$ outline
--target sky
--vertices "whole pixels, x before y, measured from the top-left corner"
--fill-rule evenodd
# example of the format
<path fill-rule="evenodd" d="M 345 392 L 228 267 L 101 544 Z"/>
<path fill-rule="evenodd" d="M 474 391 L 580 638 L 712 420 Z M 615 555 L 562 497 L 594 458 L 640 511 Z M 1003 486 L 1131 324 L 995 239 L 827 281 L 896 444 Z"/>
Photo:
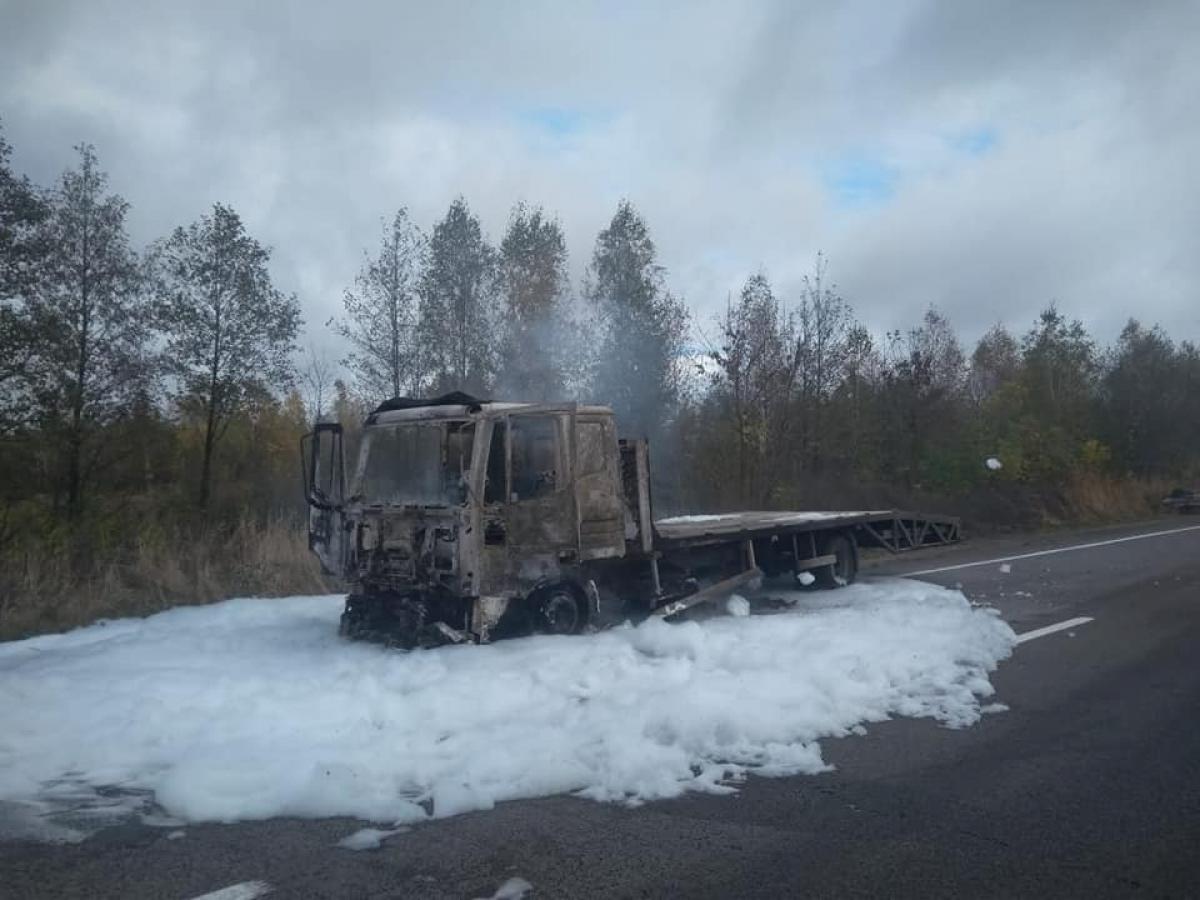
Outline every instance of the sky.
<path fill-rule="evenodd" d="M 874 332 L 911 327 L 932 303 L 971 341 L 997 320 L 1022 333 L 1051 301 L 1107 343 L 1130 316 L 1161 324 L 1177 339 L 1200 340 L 1200 114 L 1200 2 L 909 0 L 878 2 L 511 2 L 118 2 L 114 0 L 0 0 L 0 117 L 17 169 L 48 185 L 74 160 L 73 144 L 93 142 L 114 188 L 132 204 L 128 226 L 136 243 L 150 242 L 223 202 L 239 210 L 251 234 L 274 248 L 272 272 L 278 286 L 299 296 L 307 323 L 306 343 L 336 353 L 339 345 L 325 326 L 386 220 L 402 205 L 426 229 L 462 194 L 497 242 L 515 201 L 542 205 L 563 222 L 575 278 L 583 276 L 597 233 L 627 197 L 647 219 L 672 291 L 687 301 L 702 331 L 749 275 L 762 270 L 789 300 L 821 251 L 840 292 Z"/>

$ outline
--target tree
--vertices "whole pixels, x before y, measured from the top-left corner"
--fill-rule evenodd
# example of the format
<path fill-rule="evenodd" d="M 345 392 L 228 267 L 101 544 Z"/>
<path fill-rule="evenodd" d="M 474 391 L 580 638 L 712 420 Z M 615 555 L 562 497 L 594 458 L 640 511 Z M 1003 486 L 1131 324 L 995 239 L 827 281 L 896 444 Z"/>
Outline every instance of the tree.
<path fill-rule="evenodd" d="M 1141 474 L 1166 474 L 1179 467 L 1188 454 L 1190 441 L 1183 425 L 1188 419 L 1187 377 L 1183 370 L 1183 359 L 1163 330 L 1157 326 L 1147 329 L 1131 318 L 1122 331 L 1117 344 L 1108 359 L 1103 378 L 1103 432 L 1117 459 L 1126 469 Z"/>
<path fill-rule="evenodd" d="M 765 275 L 760 273 L 747 279 L 736 304 L 730 303 L 719 323 L 721 346 L 710 354 L 717 367 L 713 381 L 717 394 L 727 406 L 733 423 L 739 499 L 768 497 L 775 483 L 769 474 L 780 469 L 765 464 L 789 399 L 795 372 L 791 350 L 794 342 L 791 319 L 783 311 Z"/>
<path fill-rule="evenodd" d="M 970 399 L 977 408 L 983 405 L 1002 388 L 1016 379 L 1020 373 L 1021 361 L 1019 346 L 1016 340 L 1003 325 L 996 323 L 979 340 L 971 356 L 967 387 Z"/>
<path fill-rule="evenodd" d="M 812 274 L 805 276 L 797 317 L 798 325 L 795 348 L 800 414 L 802 455 L 811 471 L 819 469 L 824 457 L 826 419 L 825 409 L 841 376 L 847 350 L 847 335 L 852 322 L 851 310 L 827 278 L 827 259 L 819 253 Z"/>
<path fill-rule="evenodd" d="M 596 398 L 611 404 L 630 433 L 654 437 L 661 435 L 678 402 L 681 390 L 681 363 L 688 320 L 686 307 L 663 288 L 663 269 L 656 261 L 656 250 L 643 219 L 628 201 L 622 201 L 608 227 L 601 231 L 597 238 L 585 293 L 597 322 L 599 351 L 593 370 L 592 388 Z"/>
<path fill-rule="evenodd" d="M 1079 320 L 1069 321 L 1052 305 L 1041 313 L 1035 327 L 1024 337 L 1022 349 L 1025 372 L 1032 386 L 1031 399 L 1046 420 L 1068 420 L 1072 425 L 1081 426 L 1086 418 L 1096 369 L 1095 345 Z"/>
<path fill-rule="evenodd" d="M 966 373 L 965 355 L 948 320 L 937 308 L 929 307 L 920 325 L 901 335 L 898 331 L 889 334 L 892 358 L 886 373 L 883 408 L 888 418 L 889 448 L 895 473 L 911 486 L 922 483 L 929 474 L 944 479 L 948 472 L 939 470 L 935 460 L 938 450 L 955 442 Z"/>
<path fill-rule="evenodd" d="M 193 398 L 203 415 L 204 435 L 199 490 L 200 507 L 206 508 L 210 499 L 213 454 L 232 417 L 250 400 L 272 389 L 290 386 L 294 375 L 292 357 L 301 321 L 297 299 L 274 288 L 267 268 L 271 251 L 249 236 L 235 210 L 217 203 L 211 212 L 185 228 L 179 227 L 156 250 L 160 319 L 167 335 L 166 358 L 178 380 L 181 396 Z"/>
<path fill-rule="evenodd" d="M 51 194 L 41 236 L 46 251 L 37 265 L 36 284 L 27 294 L 24 309 L 35 348 L 30 362 L 32 391 L 43 428 L 55 445 L 60 463 L 59 482 L 65 493 L 68 516 L 75 519 L 81 509 L 87 484 L 105 458 L 105 443 L 97 438 L 101 429 L 127 413 L 148 375 L 149 315 L 140 293 L 141 271 L 124 229 L 128 205 L 119 195 L 107 194 L 107 176 L 100 169 L 92 145 L 78 145 L 79 167 L 65 172 Z"/>
<path fill-rule="evenodd" d="M 1068 473 L 1074 465 L 1092 424 L 1094 390 L 1098 372 L 1095 345 L 1080 321 L 1069 321 L 1052 305 L 1043 311 L 1034 327 L 1022 340 L 1022 407 L 1020 440 L 1023 477 L 1038 480 L 1055 480 Z"/>
<path fill-rule="evenodd" d="M 870 332 L 860 324 L 854 324 L 846 333 L 841 382 L 836 387 L 830 405 L 828 430 L 830 437 L 825 458 L 840 465 L 844 471 L 861 475 L 876 475 L 880 463 L 878 393 L 884 365 Z"/>
<path fill-rule="evenodd" d="M 495 251 L 484 239 L 479 221 L 471 212 L 465 200 L 459 196 L 451 205 L 445 217 L 435 228 L 429 243 L 428 261 L 420 282 L 420 331 L 423 347 L 428 356 L 431 376 L 435 390 L 456 389 L 478 393 L 486 391 L 492 379 L 498 342 L 495 337 Z"/>
<path fill-rule="evenodd" d="M 28 413 L 32 405 L 28 377 L 37 346 L 37 337 L 26 301 L 36 281 L 36 273 L 45 250 L 43 224 L 49 211 L 44 196 L 24 177 L 17 177 L 9 167 L 11 149 L 0 130 L 0 433 L 28 422 Z"/>
<path fill-rule="evenodd" d="M 365 258 L 353 290 L 344 293 L 345 319 L 329 321 L 333 330 L 349 341 L 353 349 L 341 362 L 353 373 L 360 392 L 375 399 L 398 396 L 405 392 L 418 396 L 422 387 L 424 374 L 417 333 L 417 295 L 426 252 L 426 239 L 402 207 L 384 231 L 378 255 Z"/>
<path fill-rule="evenodd" d="M 310 345 L 301 374 L 301 379 L 304 390 L 302 401 L 306 416 L 311 425 L 323 421 L 328 411 L 327 403 L 334 389 L 335 382 L 334 369 L 325 351 L 318 352 Z"/>
<path fill-rule="evenodd" d="M 504 313 L 497 382 L 500 390 L 514 398 L 543 401 L 560 397 L 564 390 L 565 350 L 572 342 L 562 306 L 568 292 L 567 251 L 562 229 L 557 221 L 546 217 L 540 207 L 530 208 L 520 202 L 513 210 L 499 252 L 499 284 Z"/>
<path fill-rule="evenodd" d="M 30 409 L 32 405 L 27 379 L 36 346 L 35 332 L 23 307 L 0 302 L 0 434 L 13 430 L 28 422 Z"/>
<path fill-rule="evenodd" d="M 26 177 L 17 175 L 10 170 L 11 149 L 0 128 L 0 303 L 6 304 L 1 309 L 7 309 L 11 299 L 24 297 L 36 280 L 37 264 L 44 252 L 44 236 L 39 229 L 49 213 L 47 200 Z"/>

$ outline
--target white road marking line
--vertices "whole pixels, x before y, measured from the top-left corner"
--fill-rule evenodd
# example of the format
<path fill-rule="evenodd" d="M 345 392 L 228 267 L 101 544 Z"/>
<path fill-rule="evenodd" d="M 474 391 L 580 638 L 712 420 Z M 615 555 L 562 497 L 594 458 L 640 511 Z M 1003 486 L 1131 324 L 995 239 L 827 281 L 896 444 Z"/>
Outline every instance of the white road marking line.
<path fill-rule="evenodd" d="M 1017 635 L 1017 643 L 1019 644 L 1094 621 L 1093 617 L 1077 617 L 1055 624 L 1047 626 Z"/>
<path fill-rule="evenodd" d="M 249 881 L 233 885 L 192 898 L 192 900 L 253 900 L 270 892 L 272 888 L 270 884 L 264 881 Z"/>
<path fill-rule="evenodd" d="M 1051 549 L 992 559 L 923 570 L 906 573 L 901 573 L 900 577 L 909 577 L 933 574 L 980 566 L 991 565 L 1042 556 L 1100 547 L 1131 541 L 1192 531 L 1200 529 L 1200 524 L 1173 529 L 1128 536 L 1106 540 Z"/>

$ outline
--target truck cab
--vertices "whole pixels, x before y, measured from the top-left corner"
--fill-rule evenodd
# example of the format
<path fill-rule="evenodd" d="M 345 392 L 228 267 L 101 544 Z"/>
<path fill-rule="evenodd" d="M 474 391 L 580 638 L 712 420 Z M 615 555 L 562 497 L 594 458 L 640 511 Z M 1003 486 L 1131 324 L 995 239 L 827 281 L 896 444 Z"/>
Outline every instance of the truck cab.
<path fill-rule="evenodd" d="M 634 476 L 634 504 L 626 502 L 621 448 L 611 408 L 600 406 L 480 402 L 461 393 L 430 401 L 395 400 L 384 403 L 366 419 L 355 466 L 345 478 L 341 426 L 322 423 L 305 439 L 304 456 L 309 507 L 309 543 L 327 573 L 344 579 L 351 588 L 342 622 L 342 633 L 405 645 L 465 641 L 482 642 L 504 631 L 578 632 L 598 614 L 600 599 L 593 568 L 627 558 L 649 543 L 648 491 L 641 510 Z"/>

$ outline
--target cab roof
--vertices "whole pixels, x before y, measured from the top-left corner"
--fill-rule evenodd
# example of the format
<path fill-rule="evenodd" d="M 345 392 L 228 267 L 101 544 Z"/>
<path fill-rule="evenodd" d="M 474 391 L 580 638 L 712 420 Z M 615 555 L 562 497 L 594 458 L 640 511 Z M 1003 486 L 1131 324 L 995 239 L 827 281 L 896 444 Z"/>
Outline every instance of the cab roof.
<path fill-rule="evenodd" d="M 539 410 L 564 412 L 572 409 L 580 413 L 611 415 L 611 409 L 605 406 L 568 403 L 545 404 L 541 403 L 480 400 L 460 392 L 455 392 L 430 400 L 397 397 L 384 402 L 369 415 L 365 422 L 366 426 L 412 421 L 454 419 L 489 418 L 522 410 Z"/>

